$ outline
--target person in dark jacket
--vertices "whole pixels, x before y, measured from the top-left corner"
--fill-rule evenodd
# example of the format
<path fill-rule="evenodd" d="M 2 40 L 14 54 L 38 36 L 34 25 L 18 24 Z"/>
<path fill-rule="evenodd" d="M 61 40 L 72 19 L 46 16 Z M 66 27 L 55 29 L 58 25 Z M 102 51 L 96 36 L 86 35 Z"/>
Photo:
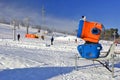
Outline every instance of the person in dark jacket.
<path fill-rule="evenodd" d="M 20 39 L 20 34 L 18 34 L 17 36 L 18 42 Z"/>
<path fill-rule="evenodd" d="M 54 37 L 52 35 L 51 41 L 51 45 L 53 45 Z"/>

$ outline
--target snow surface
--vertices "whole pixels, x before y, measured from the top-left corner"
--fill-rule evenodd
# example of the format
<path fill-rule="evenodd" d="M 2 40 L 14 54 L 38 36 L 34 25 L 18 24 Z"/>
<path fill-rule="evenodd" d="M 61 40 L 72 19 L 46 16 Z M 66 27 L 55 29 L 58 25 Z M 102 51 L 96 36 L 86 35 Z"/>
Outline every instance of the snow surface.
<path fill-rule="evenodd" d="M 51 36 L 49 36 L 45 35 L 45 40 L 39 39 L 26 39 L 24 36 L 24 35 L 26 31 L 24 28 L 17 29 L 17 33 L 21 33 L 21 37 L 20 41 L 13 41 L 12 38 L 12 28 L 4 25 L 1 25 L 0 28 L 0 80 L 120 80 L 120 56 L 118 55 L 117 54 L 117 58 L 115 61 L 115 77 L 113 78 L 111 77 L 111 73 L 101 65 L 100 64 L 96 62 L 93 65 L 93 62 L 89 60 L 83 59 L 79 59 L 78 66 L 79 67 L 78 70 L 75 70 L 75 55 L 79 53 L 78 52 L 76 48 L 79 44 L 83 44 L 84 42 L 83 40 L 79 39 L 77 44 L 74 40 L 75 39 L 77 38 L 74 36 L 59 36 L 55 37 L 54 45 L 50 45 L 50 40 Z M 101 40 L 100 42 L 102 45 L 103 46 L 103 50 L 101 51 L 108 51 L 109 47 L 113 43 L 109 41 L 105 41 Z M 118 43 L 115 50 L 118 51 L 120 50 L 120 46 Z M 36 31 L 38 30 L 31 30 L 31 33 Z"/>

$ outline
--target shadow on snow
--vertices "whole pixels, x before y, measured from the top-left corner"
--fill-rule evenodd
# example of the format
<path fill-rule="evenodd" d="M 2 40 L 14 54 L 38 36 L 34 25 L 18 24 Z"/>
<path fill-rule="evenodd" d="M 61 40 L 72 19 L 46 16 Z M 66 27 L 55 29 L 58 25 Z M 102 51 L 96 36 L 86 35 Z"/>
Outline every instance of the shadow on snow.
<path fill-rule="evenodd" d="M 118 68 L 120 68 L 120 62 L 114 65 L 114 66 Z"/>
<path fill-rule="evenodd" d="M 74 67 L 34 67 L 30 68 L 23 68 L 19 69 L 21 68 L 17 69 L 9 69 L 1 71 L 0 72 L 0 80 L 44 80 L 49 79 L 56 76 L 69 73 L 72 71 L 73 71 Z"/>

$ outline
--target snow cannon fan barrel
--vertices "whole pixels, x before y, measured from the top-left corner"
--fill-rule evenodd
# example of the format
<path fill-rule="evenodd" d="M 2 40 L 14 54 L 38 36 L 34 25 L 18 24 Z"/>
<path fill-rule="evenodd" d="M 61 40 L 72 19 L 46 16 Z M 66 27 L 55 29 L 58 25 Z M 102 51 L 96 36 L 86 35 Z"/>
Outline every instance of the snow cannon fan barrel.
<path fill-rule="evenodd" d="M 78 30 L 77 37 L 79 38 L 83 38 L 81 39 L 85 40 L 85 44 L 79 45 L 78 45 L 77 49 L 79 53 L 81 56 L 82 57 L 88 59 L 90 59 L 99 58 L 100 52 L 102 49 L 102 48 L 101 44 L 97 43 L 99 42 L 100 34 L 102 31 L 103 25 L 99 23 L 95 22 L 89 22 L 84 20 L 80 20 Z"/>
<path fill-rule="evenodd" d="M 79 25 L 77 36 L 78 38 L 82 38 L 84 40 L 89 42 L 98 43 L 100 36 L 101 30 L 102 32 L 103 25 L 99 23 L 95 22 L 90 22 L 82 20 L 80 20 Z"/>

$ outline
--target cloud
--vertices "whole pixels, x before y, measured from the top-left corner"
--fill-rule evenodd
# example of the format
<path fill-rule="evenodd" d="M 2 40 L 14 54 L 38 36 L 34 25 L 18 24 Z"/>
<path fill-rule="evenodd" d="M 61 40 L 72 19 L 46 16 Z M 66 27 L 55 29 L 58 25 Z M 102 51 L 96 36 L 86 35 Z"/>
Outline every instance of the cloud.
<path fill-rule="evenodd" d="M 36 10 L 36 12 L 29 9 L 25 7 L 18 7 L 20 8 L 13 6 L 15 5 L 11 6 L 0 3 L 0 11 L 1 9 L 0 15 L 1 17 L 0 18 L 4 18 L 3 17 L 9 20 L 16 19 L 24 20 L 26 17 L 29 17 L 32 23 L 35 24 L 42 24 L 42 17 L 40 12 L 39 14 Z M 50 28 L 57 30 L 65 31 L 74 32 L 77 28 L 77 26 L 78 22 L 70 19 L 62 18 L 57 17 L 53 16 L 47 14 L 44 18 L 45 20 L 45 24 L 43 24 Z"/>
<path fill-rule="evenodd" d="M 56 17 L 52 16 L 53 17 L 49 16 L 47 17 L 46 18 L 46 24 L 49 26 L 54 27 L 52 28 L 57 29 L 65 31 L 71 31 L 69 32 L 75 31 L 76 28 L 77 30 L 77 24 L 79 23 L 73 20 L 61 18 Z"/>

